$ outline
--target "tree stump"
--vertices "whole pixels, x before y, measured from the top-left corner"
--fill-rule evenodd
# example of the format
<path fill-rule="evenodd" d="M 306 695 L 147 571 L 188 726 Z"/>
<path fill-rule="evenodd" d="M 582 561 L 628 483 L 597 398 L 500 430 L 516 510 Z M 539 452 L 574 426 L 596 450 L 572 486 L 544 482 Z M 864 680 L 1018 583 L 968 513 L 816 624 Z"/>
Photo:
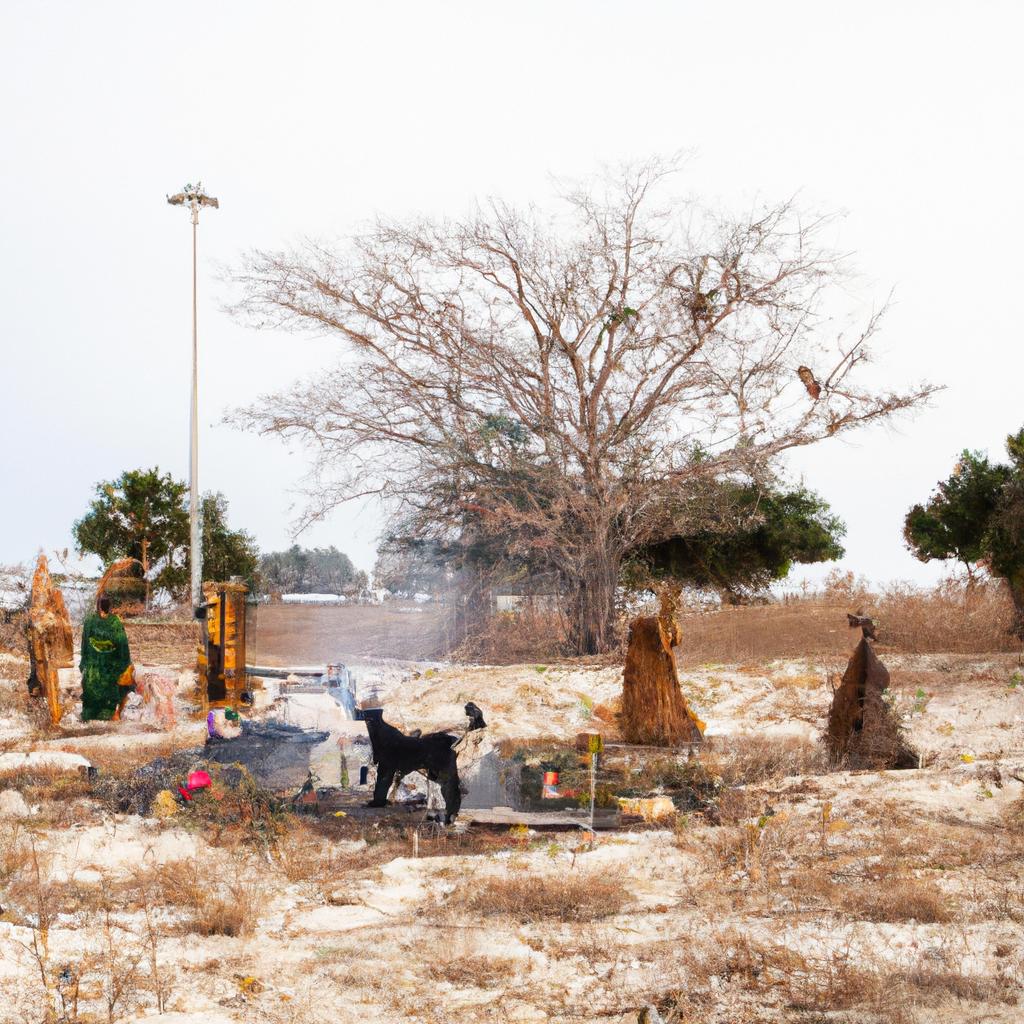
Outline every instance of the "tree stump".
<path fill-rule="evenodd" d="M 623 738 L 628 743 L 656 746 L 676 746 L 681 744 L 702 742 L 704 725 L 690 709 L 681 690 L 672 649 L 678 645 L 681 635 L 674 616 L 674 602 L 669 594 L 663 594 L 661 612 L 658 616 L 642 616 L 634 620 L 630 626 L 626 659 L 623 674 L 622 708 L 619 721 Z"/>
<path fill-rule="evenodd" d="M 840 685 L 835 692 L 829 714 L 826 742 L 833 765 L 856 769 L 892 769 L 917 767 L 919 755 L 907 744 L 897 719 L 883 696 L 890 681 L 889 672 L 876 655 L 867 637 L 863 636 L 852 654 Z"/>
<path fill-rule="evenodd" d="M 52 582 L 46 557 L 40 554 L 33 580 L 27 630 L 30 666 L 29 691 L 39 690 L 46 699 L 52 725 L 59 725 L 63 712 L 60 702 L 59 678 L 58 670 L 73 665 L 73 637 L 71 624 L 62 593 Z"/>

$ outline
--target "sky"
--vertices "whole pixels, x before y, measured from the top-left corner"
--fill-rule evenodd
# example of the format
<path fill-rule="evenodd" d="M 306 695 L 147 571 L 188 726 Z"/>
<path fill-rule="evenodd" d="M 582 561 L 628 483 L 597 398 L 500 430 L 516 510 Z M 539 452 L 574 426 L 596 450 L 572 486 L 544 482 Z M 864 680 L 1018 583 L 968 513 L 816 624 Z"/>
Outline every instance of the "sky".
<path fill-rule="evenodd" d="M 1018 52 L 1024 9 L 1018 2 L 705 3 L 675 2 L 361 2 L 155 4 L 8 0 L 0 7 L 0 88 L 3 96 L 0 234 L 0 564 L 72 545 L 71 523 L 85 512 L 95 483 L 149 465 L 187 477 L 192 240 L 186 211 L 166 205 L 165 196 L 198 179 L 222 206 L 202 214 L 199 246 L 200 486 L 227 496 L 232 524 L 252 531 L 264 551 L 289 546 L 307 462 L 303 451 L 223 425 L 224 412 L 333 363 L 338 341 L 249 329 L 223 310 L 232 295 L 220 272 L 252 247 L 279 248 L 307 236 L 340 242 L 378 216 L 458 216 L 492 195 L 520 204 L 553 202 L 553 178 L 586 177 L 604 164 L 687 151 L 683 189 L 730 210 L 794 196 L 803 208 L 840 213 L 833 239 L 859 272 L 846 287 L 866 310 L 894 299 L 875 347 L 876 372 L 895 385 L 926 379 L 947 389 L 914 417 L 798 452 L 787 469 L 823 495 L 848 524 L 846 568 L 876 581 L 937 579 L 942 567 L 917 563 L 903 546 L 900 524 L 908 506 L 925 498 L 964 447 L 1001 454 L 1004 437 L 1024 424 L 1024 349 L 1019 304 L 1024 217 L 1024 99 Z M 303 545 L 335 545 L 370 570 L 382 521 L 380 508 L 354 504 L 300 536 Z M 830 566 L 795 571 L 817 580 Z"/>

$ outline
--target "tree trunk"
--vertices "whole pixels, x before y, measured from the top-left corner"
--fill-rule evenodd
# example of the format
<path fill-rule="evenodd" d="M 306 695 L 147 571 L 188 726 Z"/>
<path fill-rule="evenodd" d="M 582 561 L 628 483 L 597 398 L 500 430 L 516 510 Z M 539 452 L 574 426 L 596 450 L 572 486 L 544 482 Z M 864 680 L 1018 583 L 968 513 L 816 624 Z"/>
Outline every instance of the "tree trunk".
<path fill-rule="evenodd" d="M 570 593 L 568 613 L 569 625 L 569 640 L 576 655 L 604 654 L 615 646 L 615 599 L 621 559 L 606 548 L 597 548 L 587 560 L 579 577 L 570 581 Z"/>

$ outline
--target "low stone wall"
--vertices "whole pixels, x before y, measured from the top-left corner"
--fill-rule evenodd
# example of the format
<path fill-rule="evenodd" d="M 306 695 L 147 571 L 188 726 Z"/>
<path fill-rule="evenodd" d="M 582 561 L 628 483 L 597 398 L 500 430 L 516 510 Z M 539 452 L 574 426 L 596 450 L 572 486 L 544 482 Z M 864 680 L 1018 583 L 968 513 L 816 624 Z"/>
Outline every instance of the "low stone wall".
<path fill-rule="evenodd" d="M 199 623 L 193 620 L 183 621 L 150 622 L 126 620 L 124 624 L 133 661 L 145 664 L 171 665 L 186 668 L 195 668 L 200 637 Z"/>

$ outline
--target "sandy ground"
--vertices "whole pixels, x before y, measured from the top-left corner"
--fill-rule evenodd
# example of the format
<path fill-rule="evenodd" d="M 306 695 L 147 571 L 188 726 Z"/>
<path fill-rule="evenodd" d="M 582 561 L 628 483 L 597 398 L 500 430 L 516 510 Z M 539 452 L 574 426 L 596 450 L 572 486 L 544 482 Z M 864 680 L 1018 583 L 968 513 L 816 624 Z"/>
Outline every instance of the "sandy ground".
<path fill-rule="evenodd" d="M 180 815 L 166 822 L 113 814 L 77 795 L 68 805 L 33 790 L 29 815 L 0 822 L 0 1021 L 43 1021 L 46 1001 L 67 1008 L 70 978 L 81 972 L 78 1012 L 65 1020 L 148 1020 L 163 999 L 165 1024 L 251 1022 L 635 1021 L 644 1004 L 657 1003 L 667 1021 L 1007 1022 L 1021 1020 L 1024 964 L 1024 827 L 1019 816 L 1024 770 L 1024 680 L 1014 658 L 931 657 L 888 658 L 895 706 L 923 757 L 920 771 L 755 773 L 745 743 L 811 760 L 830 698 L 829 678 L 842 664 L 786 661 L 759 665 L 705 665 L 685 672 L 685 690 L 709 726 L 708 770 L 751 774 L 727 795 L 717 824 L 700 815 L 681 815 L 674 822 L 588 838 L 578 833 L 494 836 L 489 843 L 424 837 L 415 857 L 411 830 L 324 833 L 298 824 L 275 846 L 220 843 Z M 621 671 L 568 666 L 418 667 L 391 664 L 365 668 L 359 686 L 374 688 L 397 723 L 425 729 L 459 724 L 466 699 L 481 705 L 497 738 L 567 737 L 594 724 L 620 693 Z M 78 751 L 98 761 L 113 752 L 142 760 L 169 746 L 183 746 L 201 734 L 195 723 L 181 721 L 172 735 L 142 720 L 96 735 L 36 736 L 17 698 L 18 664 L 0 658 L 0 746 L 4 752 Z M 216 899 L 247 908 L 243 934 L 198 934 L 193 921 Z M 199 898 L 185 901 L 175 885 L 196 878 Z M 473 906 L 478 891 L 493 902 Z"/>

